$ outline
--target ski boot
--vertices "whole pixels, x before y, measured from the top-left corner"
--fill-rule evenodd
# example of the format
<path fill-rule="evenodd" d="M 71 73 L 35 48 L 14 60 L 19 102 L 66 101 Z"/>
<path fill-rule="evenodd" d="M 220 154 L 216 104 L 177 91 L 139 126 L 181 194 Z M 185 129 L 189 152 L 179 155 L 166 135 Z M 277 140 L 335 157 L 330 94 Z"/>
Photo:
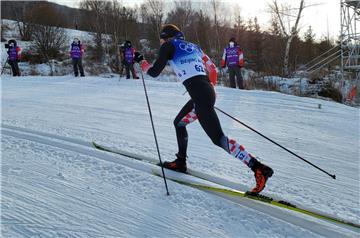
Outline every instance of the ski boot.
<path fill-rule="evenodd" d="M 250 193 L 253 194 L 257 194 L 261 192 L 265 187 L 268 178 L 270 178 L 273 174 L 273 170 L 269 167 L 261 163 L 254 158 L 254 163 L 251 169 L 254 171 L 254 174 L 256 182 L 256 187 L 251 190 Z"/>
<path fill-rule="evenodd" d="M 176 153 L 177 159 L 173 160 L 175 161 L 169 162 L 165 161 L 163 164 L 164 169 L 165 168 L 179 172 L 186 173 L 187 168 L 186 163 L 186 157 L 181 157 L 177 154 Z"/>

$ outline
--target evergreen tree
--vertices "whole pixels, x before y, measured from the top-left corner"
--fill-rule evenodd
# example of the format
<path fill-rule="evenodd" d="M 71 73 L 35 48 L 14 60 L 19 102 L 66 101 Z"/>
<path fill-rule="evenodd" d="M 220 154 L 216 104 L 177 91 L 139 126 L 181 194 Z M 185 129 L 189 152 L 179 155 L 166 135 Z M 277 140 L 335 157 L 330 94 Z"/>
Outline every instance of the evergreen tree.
<path fill-rule="evenodd" d="M 302 52 L 304 61 L 306 61 L 303 63 L 306 63 L 312 60 L 315 56 L 315 35 L 311 26 L 309 26 L 307 30 L 304 34 L 304 41 L 305 39 L 304 46 Z"/>
<path fill-rule="evenodd" d="M 309 29 L 305 32 L 304 37 L 305 42 L 312 44 L 314 43 L 315 36 L 315 32 L 314 34 L 311 26 L 311 25 L 307 28 Z"/>

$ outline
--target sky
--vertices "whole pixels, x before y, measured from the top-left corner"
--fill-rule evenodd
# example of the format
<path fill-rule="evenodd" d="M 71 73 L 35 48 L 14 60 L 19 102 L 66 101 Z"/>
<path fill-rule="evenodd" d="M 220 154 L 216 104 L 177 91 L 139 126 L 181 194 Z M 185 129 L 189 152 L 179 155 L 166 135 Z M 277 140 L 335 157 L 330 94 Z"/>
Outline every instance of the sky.
<path fill-rule="evenodd" d="M 329 35 L 330 38 L 336 39 L 340 33 L 340 0 L 306 0 L 306 4 L 312 6 L 307 8 L 303 12 L 303 16 L 300 22 L 300 35 L 301 37 L 310 25 L 314 31 L 316 39 L 321 39 Z M 262 29 L 265 30 L 269 27 L 269 23 L 270 15 L 267 7 L 271 0 L 223 0 L 223 6 L 226 12 L 231 11 L 233 13 L 228 15 L 234 15 L 234 11 L 240 11 L 240 15 L 242 15 L 245 20 L 256 16 Z M 49 1 L 72 7 L 78 7 L 80 0 L 51 0 Z M 120 0 L 125 6 L 132 6 L 139 5 L 146 1 L 142 0 Z M 300 0 L 287 1 L 285 0 L 278 0 L 279 3 L 286 2 L 291 2 L 291 6 L 298 7 Z M 203 6 L 206 1 L 202 0 L 193 0 L 193 5 Z M 173 0 L 164 1 L 170 4 Z"/>

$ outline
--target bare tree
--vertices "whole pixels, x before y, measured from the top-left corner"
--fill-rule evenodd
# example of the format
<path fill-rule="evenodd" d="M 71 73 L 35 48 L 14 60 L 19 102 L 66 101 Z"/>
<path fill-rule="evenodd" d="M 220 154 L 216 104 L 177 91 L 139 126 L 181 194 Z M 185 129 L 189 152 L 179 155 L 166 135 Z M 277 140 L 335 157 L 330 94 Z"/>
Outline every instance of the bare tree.
<path fill-rule="evenodd" d="M 286 4 L 279 5 L 277 0 L 273 0 L 269 5 L 271 12 L 275 14 L 278 23 L 280 27 L 282 34 L 287 38 L 286 45 L 284 54 L 284 58 L 283 71 L 284 75 L 289 75 L 289 56 L 291 44 L 295 36 L 297 36 L 299 29 L 299 22 L 301 18 L 302 11 L 306 8 L 305 0 L 300 0 L 299 8 L 292 8 L 290 5 Z M 291 26 L 291 20 L 295 18 L 295 23 Z M 292 14 L 297 11 L 296 15 Z M 286 24 L 288 25 L 286 28 Z"/>
<path fill-rule="evenodd" d="M 142 10 L 142 17 L 145 22 L 143 23 L 148 24 L 149 28 L 148 34 L 151 45 L 152 46 L 154 47 L 158 45 L 159 37 L 159 33 L 162 25 L 164 21 L 165 7 L 164 0 L 146 0 L 146 2 L 141 6 Z"/>
<path fill-rule="evenodd" d="M 210 3 L 211 6 L 213 11 L 214 23 L 214 27 L 216 40 L 215 49 L 216 47 L 216 52 L 220 53 L 220 43 L 219 38 L 220 40 L 220 35 L 219 31 L 220 25 L 219 17 L 220 11 L 220 6 L 221 4 L 219 0 L 211 0 Z"/>
<path fill-rule="evenodd" d="M 193 32 L 195 33 L 196 41 L 200 44 L 201 48 L 207 52 L 207 54 L 211 53 L 210 31 L 209 26 L 211 25 L 211 21 L 209 17 L 201 10 L 198 12 L 194 13 L 195 22 L 195 26 L 193 28 Z"/>
<path fill-rule="evenodd" d="M 239 10 L 235 10 L 234 16 L 234 20 L 235 24 L 234 27 L 236 31 L 236 35 L 239 41 L 241 41 L 242 36 L 244 33 L 246 29 L 246 27 L 244 23 L 244 20 L 241 14 L 240 7 L 238 5 L 234 8 Z"/>
<path fill-rule="evenodd" d="M 4 33 L 6 33 L 10 29 L 8 25 L 3 23 L 3 19 L 1 19 L 1 42 L 7 41 L 6 40 L 4 37 Z"/>
<path fill-rule="evenodd" d="M 36 24 L 34 25 L 33 40 L 34 48 L 39 55 L 42 56 L 46 63 L 50 61 L 48 60 L 57 58 L 61 55 L 61 51 L 64 49 L 67 38 L 66 34 L 63 28 L 50 26 L 40 25 Z"/>
<path fill-rule="evenodd" d="M 110 8 L 106 12 L 106 20 L 108 27 L 109 31 L 108 33 L 113 36 L 113 40 L 117 45 L 122 40 L 133 40 L 138 38 L 138 33 L 137 14 L 136 9 L 127 8 L 123 6 L 117 1 L 113 0 Z"/>
<path fill-rule="evenodd" d="M 109 56 L 108 61 L 109 65 L 114 71 L 119 72 L 122 66 L 120 65 L 121 59 L 120 43 L 129 40 L 135 42 L 134 45 L 137 45 L 137 41 L 134 39 L 138 39 L 139 31 L 138 32 L 137 13 L 137 9 L 127 8 L 117 1 L 113 0 L 110 4 L 107 5 L 105 12 L 105 18 L 107 33 L 111 36 L 112 40 L 112 44 L 105 44 L 105 50 Z"/>
<path fill-rule="evenodd" d="M 33 31 L 33 24 L 32 17 L 33 19 L 32 12 L 31 7 L 30 7 L 28 2 L 23 2 L 23 3 L 20 8 L 17 4 L 16 6 L 15 4 L 11 6 L 11 12 L 13 16 L 14 16 L 16 20 L 16 24 L 22 41 L 30 41 Z"/>
<path fill-rule="evenodd" d="M 193 13 L 192 6 L 190 0 L 186 0 L 188 1 L 176 1 L 175 4 L 175 8 L 171 11 L 168 13 L 167 17 L 166 22 L 171 23 L 177 25 L 184 32 L 189 25 L 190 23 L 191 16 Z"/>
<path fill-rule="evenodd" d="M 150 13 L 153 17 L 155 21 L 155 25 L 157 33 L 158 32 L 160 32 L 161 26 L 163 22 L 164 15 L 164 11 L 165 5 L 163 0 L 147 0 L 147 3 L 150 8 Z"/>
<path fill-rule="evenodd" d="M 33 33 L 32 35 L 33 39 L 34 48 L 39 55 L 43 58 L 45 62 L 49 62 L 50 59 L 53 59 L 58 57 L 63 49 L 67 40 L 67 37 L 64 28 L 59 27 L 60 22 L 63 17 L 57 10 L 52 7 L 48 5 L 39 6 L 31 11 L 34 17 L 34 21 L 38 22 L 42 22 L 46 20 L 50 25 L 46 25 L 34 24 Z"/>
<path fill-rule="evenodd" d="M 81 19 L 84 21 L 88 24 L 92 32 L 94 32 L 95 36 L 95 43 L 96 45 L 94 57 L 96 60 L 101 61 L 103 60 L 104 52 L 104 48 L 102 43 L 103 39 L 103 35 L 106 31 L 107 26 L 105 20 L 106 9 L 108 6 L 109 2 L 98 0 L 84 0 L 80 2 L 80 8 L 88 11 L 88 13 L 86 17 L 85 18 L 87 19 Z"/>

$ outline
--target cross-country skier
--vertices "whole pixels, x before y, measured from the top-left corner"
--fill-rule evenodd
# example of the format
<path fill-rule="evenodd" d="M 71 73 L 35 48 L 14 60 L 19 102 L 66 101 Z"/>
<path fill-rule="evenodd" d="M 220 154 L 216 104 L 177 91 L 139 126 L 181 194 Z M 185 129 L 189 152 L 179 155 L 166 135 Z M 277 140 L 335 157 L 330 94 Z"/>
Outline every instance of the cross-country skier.
<path fill-rule="evenodd" d="M 259 193 L 264 189 L 267 179 L 272 176 L 273 170 L 269 167 L 261 163 L 253 156 L 245 150 L 245 148 L 233 139 L 228 138 L 223 132 L 217 115 L 214 108 L 215 100 L 215 92 L 213 87 L 217 80 L 217 75 L 216 68 L 207 55 L 203 53 L 200 47 L 195 44 L 184 40 L 184 34 L 175 25 L 169 24 L 163 26 L 160 35 L 160 48 L 158 58 L 151 67 L 138 51 L 135 56 L 135 61 L 141 64 L 142 70 L 152 77 L 157 77 L 169 62 L 178 77 L 183 83 L 191 98 L 183 107 L 175 118 L 174 122 L 178 144 L 178 152 L 174 161 L 170 162 L 164 162 L 163 167 L 180 172 L 186 172 L 187 168 L 186 163 L 187 154 L 188 136 L 186 126 L 190 123 L 198 119 L 202 127 L 214 144 L 222 148 L 227 152 L 244 163 L 254 172 L 256 181 L 256 187 L 250 192 Z M 206 75 L 205 68 L 208 72 L 209 76 Z"/>

